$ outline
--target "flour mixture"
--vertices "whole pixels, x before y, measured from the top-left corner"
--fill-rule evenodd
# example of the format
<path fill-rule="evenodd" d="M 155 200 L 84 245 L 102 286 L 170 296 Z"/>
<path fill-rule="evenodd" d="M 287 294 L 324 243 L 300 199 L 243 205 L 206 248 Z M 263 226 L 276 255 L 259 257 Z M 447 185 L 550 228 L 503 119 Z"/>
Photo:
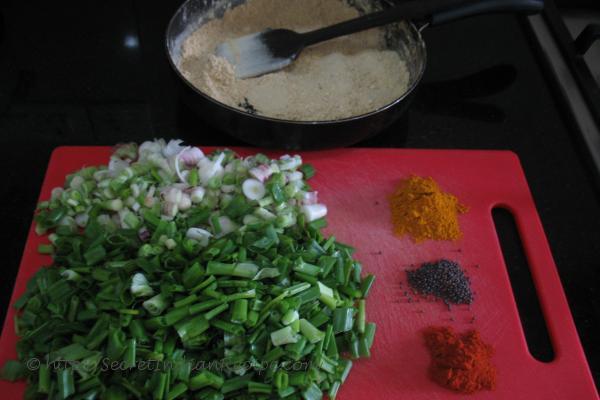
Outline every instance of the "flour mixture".
<path fill-rule="evenodd" d="M 340 0 L 250 0 L 244 4 L 227 11 L 223 18 L 210 21 L 189 35 L 183 42 L 180 68 L 184 76 L 203 92 L 225 104 L 267 117 L 303 121 L 319 121 L 340 119 L 362 114 L 375 110 L 393 101 L 406 92 L 410 74 L 398 52 L 384 49 L 383 30 L 374 29 L 336 39 L 306 48 L 292 65 L 281 71 L 245 80 L 237 79 L 232 66 L 224 59 L 217 57 L 213 54 L 216 47 L 221 42 L 270 28 L 286 28 L 304 32 L 358 17 L 358 11 Z"/>

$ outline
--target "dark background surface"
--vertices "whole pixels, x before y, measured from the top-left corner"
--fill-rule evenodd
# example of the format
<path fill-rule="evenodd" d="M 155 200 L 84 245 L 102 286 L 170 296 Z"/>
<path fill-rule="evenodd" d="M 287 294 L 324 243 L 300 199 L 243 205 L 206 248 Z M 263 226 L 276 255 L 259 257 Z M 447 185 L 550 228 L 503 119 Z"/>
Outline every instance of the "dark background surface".
<path fill-rule="evenodd" d="M 2 175 L 0 217 L 3 227 L 0 231 L 3 255 L 0 289 L 0 322 L 9 300 L 31 218 L 50 153 L 57 145 L 108 145 L 126 141 L 141 141 L 157 137 L 177 137 L 198 145 L 242 145 L 238 141 L 207 126 L 179 101 L 163 48 L 163 36 L 167 21 L 181 1 L 128 1 L 36 3 L 8 0 L 0 8 L 0 158 Z M 597 382 L 600 376 L 599 328 L 600 302 L 598 287 L 600 280 L 600 196 L 592 174 L 586 164 L 573 127 L 534 52 L 528 31 L 520 19 L 510 16 L 484 16 L 424 31 L 429 53 L 428 69 L 423 84 L 407 117 L 378 136 L 358 145 L 373 147 L 452 148 L 477 149 L 510 149 L 519 155 L 542 219 L 584 348 Z M 533 353 L 543 354 L 543 321 L 536 314 L 534 291 L 529 287 L 519 297 L 519 306 L 529 342 Z M 511 271 L 526 271 L 525 262 L 515 254 L 506 254 Z M 527 285 L 526 280 L 513 283 L 515 290 Z"/>

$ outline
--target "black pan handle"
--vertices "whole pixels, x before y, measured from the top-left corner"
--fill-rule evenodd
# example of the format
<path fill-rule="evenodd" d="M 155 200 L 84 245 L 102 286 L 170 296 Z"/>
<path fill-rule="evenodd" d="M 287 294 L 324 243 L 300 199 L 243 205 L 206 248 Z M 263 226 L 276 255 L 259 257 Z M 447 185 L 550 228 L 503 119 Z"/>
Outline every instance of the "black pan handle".
<path fill-rule="evenodd" d="M 454 7 L 454 8 L 433 14 L 429 20 L 430 26 L 434 26 L 472 16 L 491 13 L 516 13 L 529 15 L 538 13 L 542 11 L 544 7 L 544 0 L 482 0 L 477 2 L 468 2 L 464 5 Z"/>
<path fill-rule="evenodd" d="M 596 40 L 600 39 L 600 24 L 589 24 L 579 35 L 576 39 L 574 43 L 577 54 L 582 55 L 586 53 Z"/>
<path fill-rule="evenodd" d="M 433 25 L 465 17 L 484 13 L 503 12 L 516 12 L 535 13 L 543 10 L 543 0 L 408 0 L 388 9 L 366 15 L 313 31 L 302 34 L 302 45 L 307 46 L 337 37 L 384 25 L 402 20 L 409 20 L 426 21 Z"/>

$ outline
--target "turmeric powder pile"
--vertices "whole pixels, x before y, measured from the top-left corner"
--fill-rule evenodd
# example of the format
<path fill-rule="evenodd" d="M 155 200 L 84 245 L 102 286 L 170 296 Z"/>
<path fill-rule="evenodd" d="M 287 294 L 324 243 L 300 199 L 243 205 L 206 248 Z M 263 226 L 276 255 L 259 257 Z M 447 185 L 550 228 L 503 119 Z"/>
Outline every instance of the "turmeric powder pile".
<path fill-rule="evenodd" d="M 443 192 L 435 181 L 430 177 L 426 178 L 415 176 L 401 181 L 395 192 L 389 198 L 394 233 L 398 236 L 409 234 L 416 243 L 426 240 L 458 240 L 462 235 L 458 221 L 458 215 L 466 212 L 468 208 L 460 203 L 454 195 Z"/>

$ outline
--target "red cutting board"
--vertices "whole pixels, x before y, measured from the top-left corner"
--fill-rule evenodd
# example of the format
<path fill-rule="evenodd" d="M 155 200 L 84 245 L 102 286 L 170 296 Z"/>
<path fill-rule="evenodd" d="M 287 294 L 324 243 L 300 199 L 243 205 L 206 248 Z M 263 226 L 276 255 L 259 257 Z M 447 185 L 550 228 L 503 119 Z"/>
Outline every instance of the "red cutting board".
<path fill-rule="evenodd" d="M 377 278 L 368 301 L 368 319 L 377 323 L 377 334 L 370 359 L 357 361 L 339 395 L 339 399 L 454 399 L 463 397 L 433 383 L 426 377 L 429 358 L 418 331 L 429 325 L 451 325 L 460 330 L 478 328 L 484 339 L 496 348 L 494 360 L 498 373 L 497 390 L 471 395 L 470 399 L 578 399 L 599 399 L 585 359 L 547 241 L 518 158 L 512 152 L 381 149 L 343 149 L 302 153 L 304 160 L 313 164 L 318 174 L 310 181 L 328 207 L 329 233 L 357 248 L 356 256 L 362 263 L 365 271 L 375 274 Z M 471 209 L 459 219 L 465 236 L 458 242 L 427 242 L 419 244 L 393 236 L 386 199 L 400 179 L 412 174 L 435 177 L 443 189 L 454 194 Z M 549 363 L 538 362 L 529 354 L 491 215 L 492 208 L 497 206 L 508 208 L 515 217 L 556 355 L 555 360 Z M 457 260 L 467 271 L 477 296 L 471 307 L 454 307 L 451 312 L 439 302 L 408 302 L 403 293 L 406 283 L 405 270 L 411 265 L 441 258 Z M 106 147 L 61 147 L 53 153 L 39 199 L 47 199 L 52 188 L 63 184 L 65 175 L 83 166 L 107 163 L 110 149 Z M 36 254 L 37 245 L 47 240 L 37 237 L 31 228 L 16 282 L 11 304 L 22 294 L 27 281 L 39 267 L 50 263 L 49 257 Z M 0 343 L 0 364 L 16 356 L 12 308 L 8 311 Z M 1 398 L 21 398 L 25 384 L 0 381 Z M 235 149 L 242 155 L 252 154 L 253 149 Z"/>

